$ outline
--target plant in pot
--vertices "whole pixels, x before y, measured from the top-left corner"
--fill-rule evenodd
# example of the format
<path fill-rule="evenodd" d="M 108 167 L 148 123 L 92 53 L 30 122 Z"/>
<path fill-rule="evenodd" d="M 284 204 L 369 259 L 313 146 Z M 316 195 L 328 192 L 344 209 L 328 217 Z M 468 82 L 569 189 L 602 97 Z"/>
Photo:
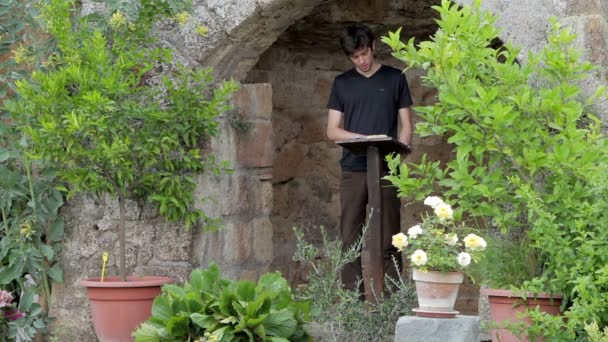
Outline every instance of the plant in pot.
<path fill-rule="evenodd" d="M 482 284 L 481 294 L 486 297 L 491 322 L 488 326 L 493 341 L 520 341 L 522 336 L 530 325 L 530 320 L 526 315 L 527 311 L 539 310 L 555 315 L 560 313 L 560 307 L 562 303 L 561 296 L 542 293 L 523 292 L 521 288 L 528 281 L 542 275 L 542 258 L 537 249 L 532 246 L 525 232 L 512 230 L 504 234 L 497 232 L 493 232 L 488 235 L 488 250 L 471 270 L 471 277 Z"/>
<path fill-rule="evenodd" d="M 139 301 L 131 301 L 122 309 L 108 305 L 108 300 L 115 296 L 124 301 L 130 298 L 140 279 L 127 278 L 125 228 L 126 204 L 128 199 L 144 200 L 154 205 L 167 220 L 183 220 L 187 228 L 201 220 L 209 228 L 215 222 L 194 207 L 195 175 L 209 169 L 220 174 L 227 166 L 202 153 L 201 146 L 205 140 L 219 133 L 218 116 L 229 109 L 229 98 L 236 88 L 235 82 L 225 82 L 217 86 L 212 85 L 211 71 L 170 66 L 173 61 L 170 50 L 151 46 L 152 41 L 149 31 L 154 22 L 186 7 L 183 1 L 108 2 L 109 14 L 98 13 L 82 18 L 74 18 L 71 12 L 77 12 L 76 1 L 53 0 L 42 6 L 42 16 L 49 32 L 57 42 L 57 52 L 50 57 L 44 68 L 34 72 L 29 80 L 17 83 L 18 98 L 7 104 L 7 109 L 26 137 L 33 157 L 46 160 L 58 166 L 58 177 L 68 185 L 64 189 L 69 197 L 79 191 L 95 194 L 107 193 L 118 199 L 119 263 L 120 277 L 105 280 L 93 279 L 82 282 L 89 290 L 97 334 L 102 341 L 130 340 L 130 334 L 140 321 L 150 315 L 151 299 L 160 292 L 159 286 L 169 279 L 153 278 L 150 284 L 141 285 L 149 292 L 143 296 L 150 302 L 142 305 L 144 316 L 137 316 L 133 311 Z M 160 66 L 170 69 L 162 76 L 155 76 L 158 82 L 148 85 L 143 81 Z M 126 288 L 127 294 L 98 293 L 102 287 Z M 97 309 L 108 308 L 114 320 L 101 322 Z M 117 332 L 121 326 L 125 332 Z"/>
<path fill-rule="evenodd" d="M 463 237 L 467 230 L 463 225 L 457 225 L 454 220 L 452 207 L 437 196 L 430 196 L 425 199 L 424 203 L 432 208 L 434 212 L 433 216 L 424 215 L 421 223 L 408 229 L 407 235 L 401 233 L 394 235 L 392 243 L 400 252 L 407 248 L 408 258 L 414 267 L 413 274 L 420 308 L 413 309 L 417 316 L 443 318 L 452 318 L 459 312 L 453 310 L 459 286 L 463 282 L 464 276 L 462 271 L 467 269 L 470 264 L 478 260 L 482 251 L 487 247 L 484 239 L 475 234 L 470 233 Z"/>
<path fill-rule="evenodd" d="M 480 0 L 461 8 L 446 0 L 434 7 L 439 13 L 439 29 L 430 40 L 418 43 L 413 39 L 406 43 L 399 41 L 399 30 L 382 39 L 394 50 L 394 56 L 406 62 L 409 68 L 424 68 L 423 84 L 438 90 L 437 103 L 416 109 L 420 120 L 415 129 L 420 136 L 446 135 L 455 158 L 444 163 L 423 156 L 419 163 L 401 163 L 398 156 L 388 157 L 391 173 L 387 178 L 398 188 L 400 195 L 420 200 L 433 193 L 441 193 L 447 198 L 459 202 L 454 214 L 458 218 L 464 211 L 471 218 L 485 223 L 486 228 L 500 231 L 523 230 L 531 245 L 541 255 L 542 274 L 524 282 L 520 290 L 561 294 L 567 304 L 559 317 L 532 311 L 527 313 L 533 322 L 527 330 L 530 335 L 542 335 L 554 340 L 585 339 L 584 323 L 596 320 L 600 328 L 608 324 L 608 309 L 607 257 L 601 252 L 608 238 L 605 225 L 608 206 L 606 186 L 608 179 L 608 149 L 601 122 L 593 113 L 594 103 L 606 93 L 601 87 L 591 96 L 584 96 L 580 83 L 591 75 L 592 64 L 581 60 L 581 52 L 573 48 L 574 34 L 554 21 L 545 47 L 537 53 L 529 53 L 525 59 L 518 60 L 521 51 L 508 45 L 495 49 L 500 33 L 495 26 L 496 16 L 480 9 Z"/>

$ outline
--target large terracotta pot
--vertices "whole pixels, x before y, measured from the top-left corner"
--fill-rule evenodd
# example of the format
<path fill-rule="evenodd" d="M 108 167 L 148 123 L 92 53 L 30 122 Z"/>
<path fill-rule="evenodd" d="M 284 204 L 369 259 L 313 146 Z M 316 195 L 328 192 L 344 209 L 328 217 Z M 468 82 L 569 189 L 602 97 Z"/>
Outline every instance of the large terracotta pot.
<path fill-rule="evenodd" d="M 162 285 L 173 282 L 171 278 L 154 276 L 146 276 L 142 277 L 129 277 L 127 282 L 120 281 L 118 277 L 106 277 L 102 283 L 98 277 L 80 281 L 80 285 L 87 288 L 95 332 L 100 342 L 133 342 L 131 335 L 137 327 L 151 316 L 151 310 L 154 298 L 160 294 Z"/>
<path fill-rule="evenodd" d="M 464 276 L 462 272 L 453 272 L 421 271 L 415 268 L 413 271 L 413 278 L 415 282 L 419 308 L 413 310 L 417 316 L 440 318 L 450 318 L 455 316 L 459 312 L 454 310 L 454 306 L 460 284 L 463 282 Z"/>
<path fill-rule="evenodd" d="M 499 326 L 508 322 L 515 323 L 523 322 L 530 324 L 530 319 L 526 318 L 522 319 L 518 318 L 518 314 L 525 312 L 527 308 L 532 309 L 538 306 L 540 311 L 548 313 L 552 315 L 559 315 L 562 301 L 562 297 L 558 295 L 540 294 L 526 293 L 527 300 L 524 300 L 521 296 L 514 294 L 511 290 L 482 288 L 481 293 L 488 296 L 490 311 L 490 316 L 492 323 Z M 529 340 L 523 335 L 521 339 L 506 329 L 501 329 L 497 328 L 491 330 L 492 342 L 525 342 Z M 537 338 L 536 341 L 542 342 L 542 338 Z"/>

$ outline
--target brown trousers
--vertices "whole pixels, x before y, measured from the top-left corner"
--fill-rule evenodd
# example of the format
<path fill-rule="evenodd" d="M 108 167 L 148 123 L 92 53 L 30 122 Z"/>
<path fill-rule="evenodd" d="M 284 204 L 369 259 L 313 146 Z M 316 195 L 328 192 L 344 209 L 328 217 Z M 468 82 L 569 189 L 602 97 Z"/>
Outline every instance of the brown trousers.
<path fill-rule="evenodd" d="M 366 222 L 368 197 L 367 182 L 367 171 L 347 171 L 343 170 L 340 185 L 340 198 L 341 208 L 340 231 L 343 244 L 345 248 L 352 246 L 361 235 L 362 229 Z M 398 274 L 393 261 L 393 255 L 398 263 L 399 271 L 401 271 L 401 257 L 398 253 L 397 249 L 392 246 L 392 236 L 400 232 L 400 201 L 397 196 L 397 189 L 389 182 L 381 179 L 381 194 L 382 206 L 381 217 L 383 230 L 382 235 L 383 256 L 378 255 L 373 257 L 383 257 L 385 274 L 397 280 Z M 361 257 L 354 262 L 346 265 L 342 271 L 342 281 L 347 289 L 354 290 L 357 279 L 362 279 Z M 363 294 L 363 287 L 356 289 Z M 367 232 L 372 234 L 376 232 Z"/>

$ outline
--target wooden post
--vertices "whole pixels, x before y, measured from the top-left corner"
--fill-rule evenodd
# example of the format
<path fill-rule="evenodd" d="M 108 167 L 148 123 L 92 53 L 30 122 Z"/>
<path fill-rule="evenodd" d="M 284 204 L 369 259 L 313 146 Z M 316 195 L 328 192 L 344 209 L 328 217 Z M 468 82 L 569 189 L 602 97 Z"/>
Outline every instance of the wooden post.
<path fill-rule="evenodd" d="M 365 238 L 365 249 L 363 254 L 367 260 L 362 259 L 362 263 L 365 274 L 364 273 L 365 296 L 367 301 L 371 301 L 382 294 L 384 286 L 384 252 L 382 246 L 383 237 L 382 234 L 382 207 L 380 181 L 382 166 L 382 161 L 380 152 L 377 146 L 371 145 L 367 147 L 367 179 L 369 216 Z"/>

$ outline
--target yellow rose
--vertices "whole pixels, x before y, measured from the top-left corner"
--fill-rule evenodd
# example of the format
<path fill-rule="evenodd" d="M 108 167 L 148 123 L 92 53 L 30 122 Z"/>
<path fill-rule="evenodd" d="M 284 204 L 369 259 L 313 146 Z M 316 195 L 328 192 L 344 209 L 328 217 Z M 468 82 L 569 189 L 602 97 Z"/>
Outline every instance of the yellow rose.
<path fill-rule="evenodd" d="M 449 205 L 445 203 L 440 203 L 435 207 L 434 211 L 441 221 L 449 220 L 453 219 L 453 211 L 450 205 Z"/>
<path fill-rule="evenodd" d="M 408 244 L 408 239 L 406 235 L 402 233 L 400 233 L 392 236 L 392 245 L 397 248 L 400 253 Z"/>
<path fill-rule="evenodd" d="M 466 248 L 468 248 L 474 251 L 483 250 L 485 249 L 487 245 L 486 241 L 482 238 L 474 234 L 468 234 L 463 240 Z"/>

